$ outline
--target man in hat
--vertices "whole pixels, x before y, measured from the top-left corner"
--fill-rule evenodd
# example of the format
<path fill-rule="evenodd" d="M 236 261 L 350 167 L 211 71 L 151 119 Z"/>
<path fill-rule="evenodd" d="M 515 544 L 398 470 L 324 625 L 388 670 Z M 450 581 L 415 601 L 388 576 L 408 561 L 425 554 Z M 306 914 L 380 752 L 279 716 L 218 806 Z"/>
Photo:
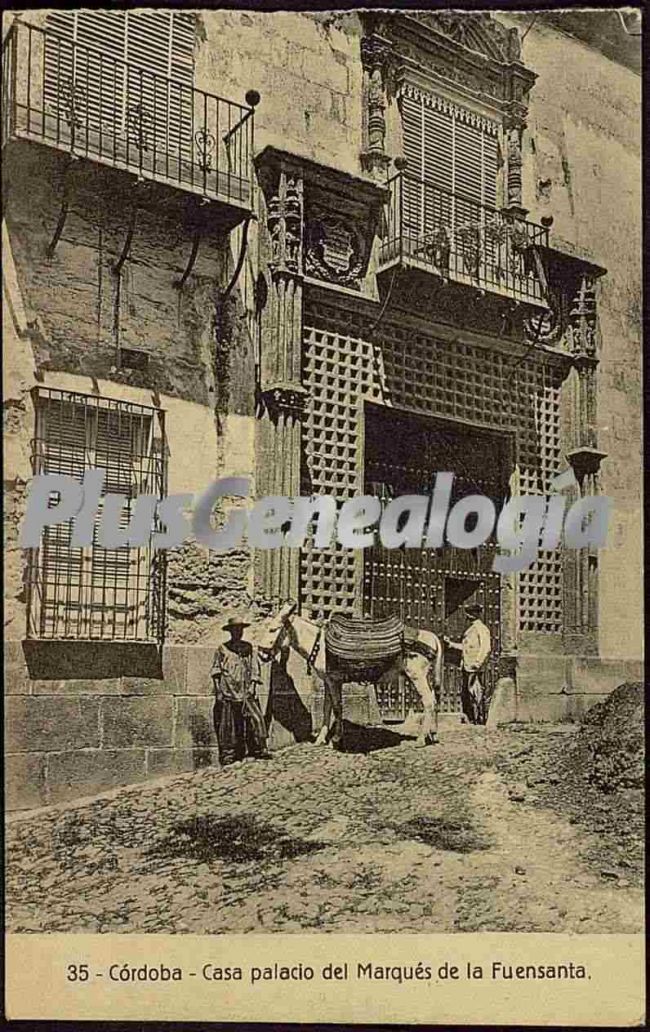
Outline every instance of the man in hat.
<path fill-rule="evenodd" d="M 240 617 L 230 617 L 223 626 L 230 638 L 216 650 L 211 673 L 215 692 L 214 723 L 218 744 L 220 763 L 224 766 L 248 756 L 260 758 L 268 758 L 266 725 L 257 697 L 257 687 L 261 682 L 261 671 L 258 653 L 251 643 L 244 640 L 244 629 L 251 625 Z"/>
<path fill-rule="evenodd" d="M 462 675 L 461 702 L 463 713 L 471 724 L 485 723 L 484 704 L 484 688 L 481 681 L 481 673 L 489 657 L 491 649 L 491 636 L 488 627 L 482 622 L 482 607 L 474 602 L 463 607 L 467 624 L 461 643 L 452 642 L 446 635 L 442 640 L 446 646 L 460 651 Z"/>

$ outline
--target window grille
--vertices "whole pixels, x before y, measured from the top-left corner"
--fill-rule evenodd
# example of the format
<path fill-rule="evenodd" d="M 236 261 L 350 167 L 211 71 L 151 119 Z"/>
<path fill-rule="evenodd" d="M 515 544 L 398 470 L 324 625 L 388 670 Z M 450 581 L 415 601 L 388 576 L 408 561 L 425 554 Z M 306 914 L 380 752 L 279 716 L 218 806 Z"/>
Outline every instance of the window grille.
<path fill-rule="evenodd" d="M 165 551 L 153 551 L 151 547 L 105 549 L 96 542 L 102 508 L 100 501 L 93 544 L 87 548 L 71 547 L 71 521 L 44 529 L 40 548 L 31 551 L 29 564 L 28 637 L 52 639 L 155 641 L 162 644 L 164 633 Z M 163 413 L 151 407 L 51 388 L 35 388 L 35 430 L 32 451 L 33 474 L 58 473 L 81 480 L 86 469 L 95 468 L 106 470 L 104 492 L 124 495 L 120 527 L 127 527 L 137 495 L 147 494 L 162 498 L 166 493 L 166 451 Z"/>

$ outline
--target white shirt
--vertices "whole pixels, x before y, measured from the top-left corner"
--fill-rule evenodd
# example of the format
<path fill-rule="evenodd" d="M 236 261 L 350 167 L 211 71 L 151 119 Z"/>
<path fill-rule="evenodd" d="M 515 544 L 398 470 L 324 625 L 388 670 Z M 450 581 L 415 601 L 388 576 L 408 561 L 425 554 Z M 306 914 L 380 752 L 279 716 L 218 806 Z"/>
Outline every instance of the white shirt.
<path fill-rule="evenodd" d="M 488 628 L 478 617 L 464 633 L 461 644 L 463 668 L 468 672 L 475 672 L 481 669 L 487 660 L 491 650 L 491 636 Z"/>

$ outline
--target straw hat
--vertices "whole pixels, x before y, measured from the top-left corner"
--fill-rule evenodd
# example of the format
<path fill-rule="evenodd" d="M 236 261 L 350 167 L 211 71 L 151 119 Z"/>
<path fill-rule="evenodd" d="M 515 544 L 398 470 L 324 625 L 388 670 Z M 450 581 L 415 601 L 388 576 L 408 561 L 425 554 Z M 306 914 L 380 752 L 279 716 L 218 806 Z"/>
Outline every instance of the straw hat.
<path fill-rule="evenodd" d="M 241 617 L 237 616 L 232 616 L 222 625 L 222 629 L 229 630 L 238 627 L 245 628 L 252 625 Z"/>

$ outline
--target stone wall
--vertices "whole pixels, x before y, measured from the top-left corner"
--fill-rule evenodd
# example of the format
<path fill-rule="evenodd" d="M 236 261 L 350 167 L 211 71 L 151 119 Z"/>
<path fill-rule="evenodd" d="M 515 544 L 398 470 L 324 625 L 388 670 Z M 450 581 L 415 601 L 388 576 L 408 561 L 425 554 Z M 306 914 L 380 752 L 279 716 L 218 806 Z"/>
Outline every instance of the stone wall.
<path fill-rule="evenodd" d="M 8 809 L 15 810 L 59 803 L 148 779 L 219 765 L 212 715 L 213 701 L 210 673 L 215 647 L 167 646 L 161 654 L 140 644 L 8 642 L 5 655 L 5 789 Z M 263 666 L 264 684 L 259 697 L 267 718 L 271 750 L 309 739 L 322 726 L 323 688 L 305 675 L 303 662 L 291 657 L 287 663 Z M 365 723 L 379 720 L 376 704 L 365 686 L 346 688 L 346 719 Z"/>
<path fill-rule="evenodd" d="M 639 661 L 608 660 L 597 657 L 554 656 L 546 654 L 538 656 L 526 656 L 517 667 L 516 677 L 501 677 L 497 683 L 490 707 L 488 725 L 493 726 L 514 721 L 533 722 L 578 722 L 592 706 L 606 698 L 613 690 L 626 681 L 642 681 L 644 674 L 643 662 Z"/>
<path fill-rule="evenodd" d="M 359 53 L 360 23 L 358 14 L 281 12 L 272 14 L 253 11 L 220 11 L 202 10 L 199 15 L 199 44 L 196 55 L 195 76 L 197 86 L 242 102 L 247 89 L 256 89 L 262 97 L 256 112 L 255 149 L 259 154 L 268 144 L 358 175 L 362 119 L 362 70 Z"/>
<path fill-rule="evenodd" d="M 6 786 L 9 809 L 60 802 L 167 773 L 193 769 L 214 762 L 215 748 L 211 726 L 209 671 L 213 650 L 191 649 L 180 647 L 164 649 L 161 663 L 155 650 L 119 644 L 8 642 L 5 660 Z"/>

